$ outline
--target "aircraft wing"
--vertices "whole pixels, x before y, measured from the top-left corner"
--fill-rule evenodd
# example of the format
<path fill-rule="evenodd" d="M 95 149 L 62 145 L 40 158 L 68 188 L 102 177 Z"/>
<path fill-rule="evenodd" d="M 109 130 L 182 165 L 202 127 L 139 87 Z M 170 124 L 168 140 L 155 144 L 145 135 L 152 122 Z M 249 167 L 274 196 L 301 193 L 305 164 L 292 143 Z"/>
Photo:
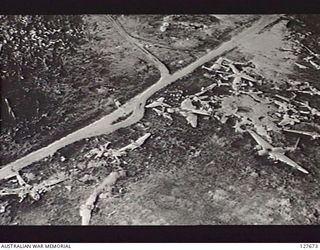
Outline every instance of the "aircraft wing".
<path fill-rule="evenodd" d="M 119 151 L 133 150 L 141 146 L 151 135 L 151 133 L 148 133 L 139 138 L 135 141 L 134 141 L 130 144 L 120 149 Z"/>
<path fill-rule="evenodd" d="M 319 136 L 319 134 L 314 132 L 304 131 L 299 130 L 283 129 L 284 131 L 289 132 L 300 134 L 306 135 L 309 136 Z"/>
<path fill-rule="evenodd" d="M 202 115 L 210 116 L 210 113 L 209 112 L 205 110 L 195 109 L 196 110 L 191 110 L 192 113 Z"/>
<path fill-rule="evenodd" d="M 146 134 L 139 138 L 135 141 L 138 146 L 141 146 L 143 143 L 144 145 L 144 143 L 151 135 L 151 133 L 146 133 Z"/>
<path fill-rule="evenodd" d="M 290 166 L 306 174 L 310 173 L 305 169 L 303 168 L 295 162 L 283 154 L 279 153 L 275 154 L 275 153 L 272 154 L 277 157 L 276 158 L 276 159 L 284 163 L 285 163 Z"/>
<path fill-rule="evenodd" d="M 163 97 L 161 97 L 156 100 L 161 103 L 163 102 L 165 98 Z"/>
<path fill-rule="evenodd" d="M 283 129 L 284 131 L 294 133 L 308 135 L 310 134 L 307 134 L 303 131 L 294 130 L 290 129 Z"/>
<path fill-rule="evenodd" d="M 197 126 L 197 115 L 191 113 L 187 115 L 186 118 L 187 122 L 194 128 L 198 127 Z"/>
<path fill-rule="evenodd" d="M 234 74 L 239 74 L 240 73 L 238 69 L 231 63 L 228 65 L 230 67 Z"/>
<path fill-rule="evenodd" d="M 241 76 L 242 78 L 252 82 L 256 82 L 256 80 L 252 77 L 244 73 L 242 73 Z"/>
<path fill-rule="evenodd" d="M 159 102 L 161 106 L 166 107 L 171 107 L 171 106 L 165 103 L 164 102 L 165 98 L 163 97 L 161 97 L 157 99 L 157 102 Z"/>
<path fill-rule="evenodd" d="M 152 110 L 153 110 L 158 114 L 156 115 L 161 116 L 162 115 L 162 111 L 155 108 L 152 108 Z"/>
<path fill-rule="evenodd" d="M 221 65 L 224 59 L 223 57 L 219 57 L 215 62 L 216 64 L 220 64 Z"/>
<path fill-rule="evenodd" d="M 180 107 L 182 108 L 180 109 L 187 110 L 192 110 L 196 109 L 196 105 L 195 107 L 192 103 L 192 100 L 188 98 L 186 99 L 182 102 Z"/>
<path fill-rule="evenodd" d="M 263 149 L 272 148 L 274 147 L 265 140 L 253 131 L 248 129 L 249 130 L 247 130 L 254 139 Z"/>
<path fill-rule="evenodd" d="M 173 119 L 170 114 L 164 112 L 162 115 L 163 115 L 163 117 L 172 121 L 173 121 Z"/>
<path fill-rule="evenodd" d="M 212 84 L 204 88 L 203 89 L 203 90 L 195 94 L 195 96 L 199 96 L 202 95 L 210 90 L 211 90 L 217 86 L 217 84 L 215 83 Z"/>
<path fill-rule="evenodd" d="M 162 105 L 157 101 L 155 101 L 145 106 L 147 108 L 152 108 L 157 107 Z"/>
<path fill-rule="evenodd" d="M 152 108 L 160 106 L 169 107 L 171 106 L 165 103 L 164 102 L 164 97 L 161 97 L 151 103 L 145 106 L 147 108 Z"/>

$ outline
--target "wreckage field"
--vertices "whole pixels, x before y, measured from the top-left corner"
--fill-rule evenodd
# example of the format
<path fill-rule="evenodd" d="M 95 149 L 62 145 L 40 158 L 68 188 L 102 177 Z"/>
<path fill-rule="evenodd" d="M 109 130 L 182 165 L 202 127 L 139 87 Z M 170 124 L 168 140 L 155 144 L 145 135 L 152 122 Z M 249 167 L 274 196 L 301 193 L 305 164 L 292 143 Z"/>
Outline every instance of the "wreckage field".
<path fill-rule="evenodd" d="M 1 75 L 3 80 L 1 145 L 0 190 L 0 220 L 3 225 L 125 225 L 270 224 L 319 224 L 320 220 L 320 143 L 320 47 L 319 15 L 120 15 L 91 15 L 87 16 L 1 16 L 3 23 L 1 27 L 6 39 L 0 42 L 0 50 L 6 60 Z M 33 58 L 25 57 L 26 51 L 34 54 Z M 15 61 L 9 56 L 13 53 Z"/>

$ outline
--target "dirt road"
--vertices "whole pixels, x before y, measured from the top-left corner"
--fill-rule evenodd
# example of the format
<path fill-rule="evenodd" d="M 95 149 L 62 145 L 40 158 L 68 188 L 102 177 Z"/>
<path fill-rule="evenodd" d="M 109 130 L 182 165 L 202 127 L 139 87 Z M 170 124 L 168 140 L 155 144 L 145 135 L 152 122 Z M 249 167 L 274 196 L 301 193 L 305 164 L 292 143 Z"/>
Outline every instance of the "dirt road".
<path fill-rule="evenodd" d="M 121 128 L 127 127 L 139 121 L 144 115 L 146 101 L 155 93 L 181 78 L 191 73 L 200 66 L 220 55 L 227 52 L 248 41 L 265 27 L 279 18 L 279 15 L 263 16 L 250 27 L 235 35 L 228 41 L 224 42 L 218 47 L 209 52 L 184 68 L 172 74 L 167 73 L 164 68 L 159 68 L 160 72 L 164 72 L 158 81 L 144 91 L 130 100 L 115 111 L 93 123 L 66 136 L 54 142 L 47 146 L 33 152 L 13 162 L 3 166 L 0 170 L 0 179 L 6 179 L 14 176 L 16 172 L 33 163 L 52 155 L 61 148 L 83 139 L 111 133 Z M 149 58 L 155 62 L 159 59 L 154 59 L 154 56 L 150 54 Z M 119 122 L 115 122 L 126 116 L 129 117 Z"/>

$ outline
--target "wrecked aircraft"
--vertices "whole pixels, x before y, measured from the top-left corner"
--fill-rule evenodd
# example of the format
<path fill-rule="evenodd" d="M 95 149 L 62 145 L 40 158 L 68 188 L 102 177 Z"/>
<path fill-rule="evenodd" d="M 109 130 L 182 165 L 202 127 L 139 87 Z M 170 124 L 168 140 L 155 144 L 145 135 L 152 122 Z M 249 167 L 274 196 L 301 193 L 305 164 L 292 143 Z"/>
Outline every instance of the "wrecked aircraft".
<path fill-rule="evenodd" d="M 306 174 L 310 173 L 307 170 L 302 167 L 285 155 L 286 152 L 290 152 L 295 151 L 299 142 L 299 138 L 298 140 L 294 147 L 284 147 L 286 148 L 280 147 L 274 147 L 269 143 L 266 141 L 252 130 L 249 129 L 247 130 L 249 133 L 258 144 L 257 148 L 258 150 L 258 154 L 261 156 L 268 155 L 269 158 L 275 161 L 280 161 Z"/>

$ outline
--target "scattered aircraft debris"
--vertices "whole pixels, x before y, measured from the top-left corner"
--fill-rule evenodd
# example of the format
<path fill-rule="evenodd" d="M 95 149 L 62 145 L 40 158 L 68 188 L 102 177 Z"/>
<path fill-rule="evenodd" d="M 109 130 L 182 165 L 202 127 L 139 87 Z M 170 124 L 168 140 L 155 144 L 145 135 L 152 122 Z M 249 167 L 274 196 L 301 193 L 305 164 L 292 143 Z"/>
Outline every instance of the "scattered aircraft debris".
<path fill-rule="evenodd" d="M 314 60 L 318 60 L 320 59 L 320 55 L 316 53 L 309 48 L 305 45 L 297 40 L 295 40 L 295 43 L 299 45 L 301 47 L 305 49 L 309 55 L 303 58 L 304 61 L 309 63 L 317 70 L 319 70 L 320 69 L 320 65 L 315 62 Z M 296 65 L 298 66 L 297 63 Z"/>
<path fill-rule="evenodd" d="M 165 109 L 172 107 L 168 104 L 164 103 L 164 99 L 166 98 L 161 97 L 144 107 L 149 108 L 150 108 L 157 113 L 158 116 L 161 116 L 167 119 L 172 120 L 174 120 L 173 119 L 169 113 L 165 111 L 167 110 Z M 155 107 L 161 107 L 161 110 L 160 110 Z"/>
<path fill-rule="evenodd" d="M 320 111 L 319 111 L 315 108 L 310 106 L 308 101 L 303 102 L 295 100 L 295 102 L 299 103 L 302 106 L 306 108 L 310 111 L 311 116 L 316 116 L 320 117 Z"/>
<path fill-rule="evenodd" d="M 185 28 L 200 29 L 207 29 L 208 27 L 208 26 L 201 23 L 193 22 L 186 22 L 180 21 L 182 22 L 176 22 L 177 27 L 178 26 L 187 27 Z"/>
<path fill-rule="evenodd" d="M 134 141 L 130 144 L 118 150 L 121 152 L 131 151 L 136 149 L 137 148 L 141 147 L 145 142 L 151 135 L 151 133 L 146 133 L 146 134 L 139 138 L 135 141 Z"/>
<path fill-rule="evenodd" d="M 88 158 L 92 158 L 90 157 L 94 156 L 94 159 L 101 158 L 105 152 L 106 151 L 107 151 L 109 146 L 111 142 L 107 142 L 107 143 L 103 145 L 99 145 L 99 148 L 95 148 L 89 151 L 88 155 L 87 153 L 86 156 Z"/>
<path fill-rule="evenodd" d="M 260 95 L 264 93 L 261 91 L 256 91 L 249 89 L 249 91 L 240 91 L 241 94 L 247 95 L 249 96 L 259 103 L 268 104 L 270 104 L 274 102 L 274 101 L 269 98 L 269 97 L 264 95 L 260 96 Z"/>
<path fill-rule="evenodd" d="M 180 107 L 173 108 L 169 105 L 163 102 L 164 98 L 162 97 L 158 99 L 145 107 L 150 108 L 152 108 L 158 115 L 168 119 L 173 120 L 172 116 L 169 114 L 178 113 L 185 117 L 189 125 L 190 123 L 193 128 L 197 127 L 197 115 L 203 115 L 210 116 L 210 112 L 204 109 L 197 109 L 197 107 L 192 104 L 192 101 L 199 101 L 202 106 L 207 108 L 210 110 L 212 110 L 210 106 L 207 104 L 213 100 L 205 101 L 203 99 L 208 97 L 201 96 L 203 97 L 198 97 L 208 91 L 214 87 L 214 85 L 211 85 L 200 92 L 183 100 L 180 106 Z M 161 110 L 154 108 L 158 107 L 161 106 Z M 192 99 L 190 98 L 193 97 Z"/>
<path fill-rule="evenodd" d="M 230 78 L 234 78 L 233 79 L 232 83 L 227 85 L 231 86 L 235 94 L 239 94 L 240 88 L 247 85 L 244 81 L 248 81 L 246 82 L 251 86 L 253 86 L 253 83 L 257 83 L 257 80 L 252 77 L 247 73 L 243 70 L 239 70 L 236 66 L 247 67 L 255 67 L 253 63 L 249 62 L 245 63 L 235 62 L 229 59 L 222 57 L 221 57 L 210 67 L 202 66 L 202 68 L 210 72 L 212 72 L 219 75 L 223 80 L 227 80 L 227 82 Z M 205 76 L 210 77 L 210 74 Z M 231 75 L 229 71 L 233 72 L 232 73 Z"/>
<path fill-rule="evenodd" d="M 318 54 L 312 51 L 312 50 L 302 43 L 299 43 L 299 45 L 306 49 L 309 53 L 310 55 L 311 53 L 312 57 L 314 57 L 320 59 L 320 54 Z"/>
<path fill-rule="evenodd" d="M 115 99 L 114 98 L 114 102 L 117 108 L 120 108 L 121 106 L 121 104 L 119 100 Z"/>
<path fill-rule="evenodd" d="M 310 63 L 315 69 L 320 70 L 320 65 L 316 63 L 312 60 L 309 60 Z"/>
<path fill-rule="evenodd" d="M 221 64 L 224 62 L 225 58 L 224 57 L 220 57 L 211 65 L 213 66 L 207 67 L 203 65 L 202 68 L 207 70 L 210 71 L 216 71 L 221 69 L 225 69 L 225 70 L 228 68 Z"/>
<path fill-rule="evenodd" d="M 296 117 L 292 115 L 290 115 L 286 113 L 283 115 L 283 119 L 278 123 L 278 125 L 283 126 L 291 125 L 292 126 L 297 123 L 300 123 L 300 119 L 299 119 Z"/>
<path fill-rule="evenodd" d="M 228 78 L 233 78 L 232 85 L 232 89 L 237 93 L 239 92 L 241 85 L 242 80 L 246 80 L 250 83 L 249 84 L 251 83 L 249 82 L 256 83 L 256 80 L 252 77 L 247 74 L 243 71 L 239 71 L 231 62 L 229 65 L 229 66 L 233 73 L 226 78 L 230 79 Z"/>
<path fill-rule="evenodd" d="M 220 108 L 218 108 L 216 112 L 221 115 L 220 123 L 224 123 L 231 117 L 235 119 L 235 120 L 246 121 L 246 124 L 252 125 L 259 134 L 267 138 L 269 142 L 271 142 L 271 138 L 268 132 L 269 131 L 279 132 L 280 130 L 277 126 L 276 121 L 278 120 L 272 115 L 277 111 L 276 106 L 268 103 L 259 102 L 257 101 L 249 95 L 241 94 L 237 96 L 225 96 L 221 98 L 220 103 Z M 242 130 L 238 128 L 239 125 L 236 125 L 237 132 Z M 245 125 L 244 124 L 240 122 L 240 125 Z"/>
<path fill-rule="evenodd" d="M 147 108 L 151 108 L 160 107 L 158 106 L 166 108 L 171 107 L 171 106 L 165 103 L 164 104 L 164 100 L 165 98 L 163 97 L 158 98 L 156 101 L 154 101 L 151 103 L 145 106 Z"/>
<path fill-rule="evenodd" d="M 297 111 L 295 107 L 289 103 L 279 101 L 274 99 L 273 101 L 278 107 L 278 112 L 282 113 L 286 113 L 290 111 L 290 112 L 297 113 Z"/>
<path fill-rule="evenodd" d="M 94 156 L 95 160 L 97 158 L 105 157 L 114 159 L 118 164 L 121 160 L 119 158 L 127 154 L 127 151 L 131 151 L 136 149 L 137 148 L 142 146 L 145 142 L 151 135 L 151 133 L 146 133 L 146 134 L 139 138 L 135 141 L 131 142 L 130 144 L 119 149 L 109 149 L 110 141 L 103 145 L 100 145 L 99 148 L 95 148 L 89 151 L 85 157 L 90 158 Z"/>
<path fill-rule="evenodd" d="M 16 120 L 16 116 L 10 104 L 8 99 L 6 98 L 4 98 L 4 100 L 6 104 L 8 111 L 9 115 L 15 120 Z"/>
<path fill-rule="evenodd" d="M 212 84 L 206 87 L 201 88 L 201 91 L 197 93 L 196 92 L 193 96 L 199 97 L 200 96 L 215 88 L 215 87 L 219 85 L 215 83 Z"/>
<path fill-rule="evenodd" d="M 52 189 L 54 185 L 58 184 L 66 180 L 68 178 L 63 174 L 64 173 L 55 175 L 46 180 L 45 180 L 38 184 L 32 185 L 29 184 L 25 182 L 19 173 L 17 173 L 16 177 L 18 182 L 20 186 L 19 188 L 3 188 L 0 192 L 0 196 L 16 195 L 20 198 L 19 202 L 21 202 L 28 196 L 30 196 L 33 200 L 37 201 L 40 200 L 42 194 Z"/>
<path fill-rule="evenodd" d="M 235 132 L 242 133 L 246 132 L 246 129 L 245 128 L 241 128 L 246 125 L 250 125 L 250 122 L 248 118 L 246 117 L 242 117 L 240 121 L 237 120 L 234 126 L 233 127 L 235 130 Z"/>
<path fill-rule="evenodd" d="M 61 162 L 65 162 L 67 159 L 63 156 L 61 156 L 60 159 Z"/>
<path fill-rule="evenodd" d="M 295 63 L 295 65 L 299 67 L 301 69 L 307 69 L 308 67 L 298 63 Z"/>
<path fill-rule="evenodd" d="M 260 154 L 267 152 L 270 158 L 281 161 L 307 174 L 308 172 L 283 154 L 292 148 L 281 149 L 273 147 L 260 136 L 265 136 L 270 143 L 272 140 L 268 131 L 279 132 L 279 128 L 276 126 L 276 119 L 272 117 L 272 113 L 277 114 L 281 119 L 277 123 L 285 129 L 288 127 L 307 119 L 301 116 L 301 112 L 296 105 L 290 103 L 297 97 L 293 92 L 293 97 L 287 98 L 277 95 L 282 101 L 267 97 L 261 92 L 254 93 L 252 89 L 248 90 L 240 90 L 243 85 L 243 81 L 247 81 L 252 88 L 252 83 L 257 83 L 257 80 L 244 72 L 239 70 L 235 65 L 242 65 L 236 64 L 229 59 L 221 58 L 210 67 L 201 67 L 210 72 L 225 70 L 225 73 L 228 73 L 228 68 L 234 73 L 226 77 L 224 74 L 223 79 L 228 79 L 233 78 L 232 85 L 233 93 L 240 97 L 231 96 L 227 96 L 220 98 L 220 108 L 216 111 L 223 116 L 219 117 L 216 112 L 214 116 L 220 120 L 220 122 L 225 123 L 229 116 L 236 118 L 234 127 L 236 132 L 242 133 L 246 131 L 247 126 L 254 126 L 258 134 L 251 131 L 250 133 L 258 143 L 262 143 L 265 151 L 260 151 Z M 302 93 L 306 93 L 317 96 L 320 92 L 309 84 L 298 82 L 290 85 L 292 89 Z M 320 112 L 312 107 L 307 103 L 301 103 L 301 105 L 307 108 L 311 115 L 320 116 Z M 318 133 L 309 134 L 308 135 L 318 138 Z M 250 96 L 253 100 L 249 101 L 249 99 L 244 98 L 245 95 Z M 216 87 L 218 84 L 212 84 L 211 88 Z M 278 106 L 278 110 L 275 109 L 273 103 Z M 205 89 L 201 94 L 206 93 Z M 256 109 L 259 112 L 252 112 Z M 247 107 L 242 111 L 243 107 Z M 246 104 L 243 103 L 246 99 Z"/>
<path fill-rule="evenodd" d="M 278 94 L 275 94 L 275 96 L 289 103 L 294 99 L 295 99 L 297 95 L 294 93 L 291 94 L 294 95 L 290 98 L 287 98 L 282 96 Z"/>
<path fill-rule="evenodd" d="M 178 114 L 179 113 L 186 118 L 187 122 L 194 128 L 198 127 L 197 126 L 197 122 L 198 118 L 197 115 L 201 115 L 210 116 L 210 114 L 209 112 L 204 110 L 198 109 L 192 104 L 192 100 L 190 98 L 186 98 L 181 104 L 180 109 L 177 109 Z"/>
<path fill-rule="evenodd" d="M 291 87 L 287 90 L 289 90 L 297 92 L 312 95 L 310 96 L 316 95 L 320 95 L 320 91 L 316 88 L 312 86 L 309 82 L 294 82 L 294 85 L 291 81 L 290 83 Z"/>
<path fill-rule="evenodd" d="M 160 31 L 163 32 L 165 32 L 168 28 L 170 24 L 168 23 L 170 22 L 164 21 L 160 27 Z"/>
<path fill-rule="evenodd" d="M 299 142 L 299 138 L 298 140 L 294 147 L 285 147 L 287 148 L 279 147 L 274 147 L 257 134 L 252 130 L 248 129 L 249 134 L 251 135 L 258 144 L 258 147 L 256 147 L 258 150 L 258 154 L 261 156 L 268 155 L 269 158 L 275 161 L 280 161 L 306 174 L 310 173 L 308 171 L 286 156 L 285 155 L 286 152 L 290 152 L 295 151 Z"/>
<path fill-rule="evenodd" d="M 156 112 L 158 116 L 162 116 L 167 119 L 172 120 L 173 120 L 173 119 L 169 113 L 165 112 L 165 110 L 163 107 L 161 110 L 154 108 L 151 109 Z"/>
<path fill-rule="evenodd" d="M 1 202 L 0 205 L 0 214 L 5 213 L 8 205 L 9 205 L 9 202 L 7 201 L 3 201 L 5 202 Z"/>
<path fill-rule="evenodd" d="M 124 177 L 126 175 L 125 171 L 120 171 L 116 172 L 113 172 L 108 175 L 93 191 L 84 204 L 80 206 L 80 210 L 79 213 L 81 217 L 82 223 L 81 221 L 81 225 L 89 225 L 90 223 L 92 210 L 94 209 L 96 201 L 97 201 L 99 195 L 105 190 L 110 193 L 112 187 L 120 177 Z"/>
<path fill-rule="evenodd" d="M 270 132 L 275 133 L 280 133 L 287 130 L 294 132 L 290 128 L 297 123 L 308 121 L 312 118 L 307 116 L 320 116 L 320 112 L 316 109 L 310 106 L 308 102 L 297 101 L 295 92 L 313 95 L 320 95 L 320 91 L 307 82 L 302 83 L 297 81 L 288 81 L 289 86 L 288 90 L 293 90 L 292 97 L 286 97 L 276 94 L 272 97 L 268 96 L 263 92 L 252 88 L 256 83 L 261 83 L 261 80 L 256 80 L 264 76 L 253 73 L 256 66 L 251 62 L 236 62 L 224 57 L 220 57 L 210 66 L 201 66 L 206 72 L 204 76 L 215 81 L 206 87 L 202 87 L 200 91 L 194 94 L 185 97 L 179 107 L 172 107 L 164 102 L 164 97 L 160 97 L 155 101 L 147 105 L 146 108 L 152 108 L 158 115 L 166 118 L 172 120 L 171 114 L 177 113 L 185 117 L 188 123 L 195 129 L 198 124 L 198 115 L 213 116 L 224 124 L 231 116 L 234 120 L 234 128 L 237 133 L 244 133 L 249 128 L 253 126 L 259 138 L 266 138 L 267 143 L 272 143 Z M 283 151 L 268 144 L 271 151 L 268 153 L 270 158 L 277 159 L 305 173 L 307 172 L 283 154 L 292 148 L 287 148 Z M 216 88 L 222 86 L 231 88 L 231 95 L 212 96 L 209 92 Z M 317 133 L 306 133 L 313 138 L 319 138 Z M 308 110 L 301 110 L 302 107 Z"/>

